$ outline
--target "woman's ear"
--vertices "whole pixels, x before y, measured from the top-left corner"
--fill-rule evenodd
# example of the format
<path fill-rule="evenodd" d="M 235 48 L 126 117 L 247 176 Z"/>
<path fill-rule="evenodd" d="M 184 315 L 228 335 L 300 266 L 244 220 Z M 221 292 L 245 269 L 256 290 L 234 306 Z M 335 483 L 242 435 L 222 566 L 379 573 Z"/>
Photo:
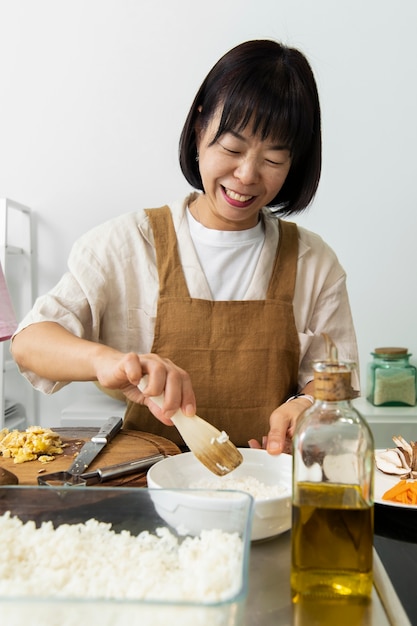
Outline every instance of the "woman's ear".
<path fill-rule="evenodd" d="M 202 122 L 201 118 L 202 106 L 200 105 L 197 110 L 198 112 L 195 123 L 194 127 L 196 140 L 197 152 L 198 154 L 200 142 L 202 129 Z"/>
<path fill-rule="evenodd" d="M 197 109 L 198 115 L 197 113 L 195 124 L 195 131 L 197 136 L 199 135 L 202 129 L 202 124 L 201 117 L 202 107 L 200 104 Z"/>

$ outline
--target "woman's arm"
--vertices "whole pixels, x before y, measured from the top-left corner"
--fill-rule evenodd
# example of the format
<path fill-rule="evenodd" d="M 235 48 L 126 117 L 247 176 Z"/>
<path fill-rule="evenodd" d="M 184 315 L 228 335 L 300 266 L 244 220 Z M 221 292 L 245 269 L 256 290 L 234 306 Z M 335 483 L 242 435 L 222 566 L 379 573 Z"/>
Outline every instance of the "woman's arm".
<path fill-rule="evenodd" d="M 180 406 L 187 415 L 194 415 L 196 408 L 195 398 L 189 375 L 169 360 L 153 354 L 124 353 L 102 344 L 77 337 L 56 322 L 39 322 L 27 326 L 12 339 L 12 356 L 22 370 L 29 370 L 44 378 L 65 382 L 78 381 L 97 381 L 104 387 L 110 389 L 120 389 L 130 401 L 148 404 L 147 397 L 165 394 L 165 403 L 162 411 L 153 402 L 149 407 L 158 419 L 171 425 L 169 418 Z M 149 375 L 149 381 L 145 397 L 136 386 L 145 373 Z"/>
<path fill-rule="evenodd" d="M 98 379 L 95 364 L 97 359 L 114 356 L 114 358 L 120 357 L 120 353 L 106 346 L 77 337 L 71 333 L 58 323 L 52 322 L 42 322 L 29 325 L 17 334 L 13 339 L 11 350 L 14 359 L 21 369 L 31 371 L 50 380 L 56 380 L 65 382 L 76 381 L 90 381 Z"/>

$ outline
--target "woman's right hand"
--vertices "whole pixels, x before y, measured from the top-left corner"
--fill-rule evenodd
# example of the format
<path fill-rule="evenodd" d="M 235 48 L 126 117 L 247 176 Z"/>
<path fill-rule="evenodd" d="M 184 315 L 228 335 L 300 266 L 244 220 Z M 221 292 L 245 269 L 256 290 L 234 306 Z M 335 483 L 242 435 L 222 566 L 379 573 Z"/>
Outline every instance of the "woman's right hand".
<path fill-rule="evenodd" d="M 194 416 L 196 411 L 196 401 L 190 378 L 187 372 L 177 366 L 171 361 L 152 353 L 140 355 L 134 352 L 126 354 L 113 354 L 111 359 L 97 358 L 97 380 L 104 388 L 121 390 L 129 400 L 148 406 L 149 410 L 164 424 L 172 425 L 170 418 L 179 408 L 187 415 Z M 144 393 L 139 390 L 138 385 L 141 379 L 146 373 L 148 377 L 148 383 Z M 164 393 L 164 404 L 162 409 L 155 404 L 151 398 Z"/>

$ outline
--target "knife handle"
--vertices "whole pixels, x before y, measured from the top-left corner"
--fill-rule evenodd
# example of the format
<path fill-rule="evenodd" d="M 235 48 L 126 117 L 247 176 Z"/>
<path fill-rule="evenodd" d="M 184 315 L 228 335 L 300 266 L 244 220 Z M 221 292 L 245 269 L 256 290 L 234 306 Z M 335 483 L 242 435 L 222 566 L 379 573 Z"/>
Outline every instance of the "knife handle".
<path fill-rule="evenodd" d="M 121 463 L 117 465 L 97 469 L 96 472 L 98 474 L 100 482 L 101 482 L 124 475 L 145 470 L 147 469 L 156 463 L 166 458 L 164 454 L 155 454 L 150 456 L 129 462 Z"/>
<path fill-rule="evenodd" d="M 103 425 L 95 436 L 92 437 L 91 441 L 94 443 L 100 443 L 105 444 L 111 441 L 121 428 L 124 420 L 120 417 L 110 417 Z"/>

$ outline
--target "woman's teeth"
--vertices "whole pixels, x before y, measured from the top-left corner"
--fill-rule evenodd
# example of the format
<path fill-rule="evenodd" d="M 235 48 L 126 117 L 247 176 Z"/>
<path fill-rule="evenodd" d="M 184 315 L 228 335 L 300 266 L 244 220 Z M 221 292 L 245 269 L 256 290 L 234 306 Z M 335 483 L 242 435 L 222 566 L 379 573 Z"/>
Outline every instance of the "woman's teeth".
<path fill-rule="evenodd" d="M 225 192 L 227 196 L 234 200 L 241 202 L 246 202 L 249 200 L 253 198 L 253 196 L 249 195 L 241 195 L 231 190 L 225 188 Z"/>

